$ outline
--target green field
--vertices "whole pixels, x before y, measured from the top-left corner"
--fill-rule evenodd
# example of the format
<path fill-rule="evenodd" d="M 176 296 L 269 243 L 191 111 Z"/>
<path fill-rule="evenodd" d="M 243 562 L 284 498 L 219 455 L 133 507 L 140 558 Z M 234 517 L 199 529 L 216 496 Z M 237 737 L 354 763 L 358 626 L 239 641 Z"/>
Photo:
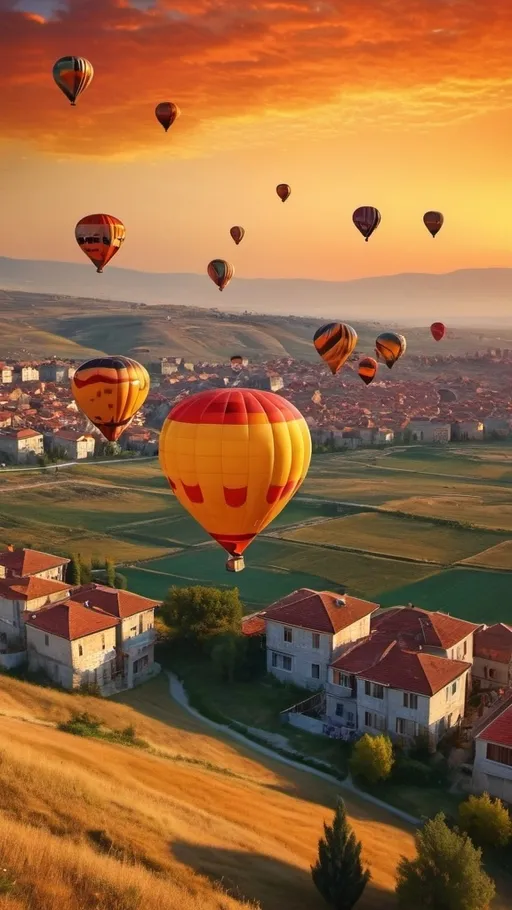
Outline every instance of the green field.
<path fill-rule="evenodd" d="M 412 603 L 430 610 L 439 610 L 474 622 L 490 624 L 498 622 L 512 623 L 512 573 L 484 571 L 461 568 L 454 568 L 431 576 L 417 583 L 403 586 L 385 593 L 380 600 L 383 606 Z"/>

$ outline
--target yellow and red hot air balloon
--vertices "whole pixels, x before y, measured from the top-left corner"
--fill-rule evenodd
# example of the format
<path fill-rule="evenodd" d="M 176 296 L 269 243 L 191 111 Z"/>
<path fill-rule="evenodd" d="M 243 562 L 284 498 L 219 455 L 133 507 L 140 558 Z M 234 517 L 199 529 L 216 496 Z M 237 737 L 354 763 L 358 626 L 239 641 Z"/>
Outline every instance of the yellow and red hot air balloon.
<path fill-rule="evenodd" d="M 212 281 L 214 282 L 220 291 L 223 291 L 234 275 L 234 269 L 233 265 L 222 259 L 214 259 L 208 265 L 207 272 Z"/>
<path fill-rule="evenodd" d="M 440 341 L 444 337 L 446 329 L 444 324 L 440 322 L 434 322 L 430 327 L 431 333 L 435 341 Z"/>
<path fill-rule="evenodd" d="M 83 251 L 96 267 L 98 273 L 101 273 L 110 260 L 115 256 L 126 237 L 126 230 L 124 224 L 116 217 L 106 214 L 94 214 L 82 218 L 75 227 L 75 235 L 77 242 Z"/>
<path fill-rule="evenodd" d="M 376 375 L 378 368 L 377 361 L 371 357 L 364 357 L 359 363 L 358 370 L 358 374 L 365 384 L 368 385 L 372 382 Z"/>
<path fill-rule="evenodd" d="M 73 376 L 71 382 L 72 393 L 79 408 L 100 431 L 107 440 L 113 442 L 117 440 L 127 428 L 135 415 L 145 402 L 150 388 L 150 378 L 144 366 L 132 359 L 122 356 L 114 356 L 92 359 L 80 365 Z"/>
<path fill-rule="evenodd" d="M 155 109 L 155 116 L 166 132 L 167 132 L 170 127 L 181 114 L 179 107 L 174 102 L 160 102 Z"/>
<path fill-rule="evenodd" d="M 94 71 L 92 64 L 86 58 L 71 56 L 63 57 L 56 61 L 53 68 L 53 77 L 55 82 L 70 102 L 72 106 L 75 106 L 77 97 L 86 89 L 93 79 Z"/>
<path fill-rule="evenodd" d="M 277 394 L 257 390 L 229 388 L 209 390 L 190 396 L 172 409 L 162 427 L 159 444 L 159 456 L 161 468 L 178 500 L 211 537 L 229 553 L 227 570 L 238 571 L 244 568 L 243 553 L 252 541 L 282 510 L 300 487 L 308 471 L 311 455 L 311 439 L 307 424 L 296 407 Z"/>
<path fill-rule="evenodd" d="M 358 340 L 357 334 L 351 326 L 339 323 L 330 323 L 318 329 L 313 338 L 315 347 L 322 358 L 328 365 L 333 375 L 339 371 L 355 348 Z"/>
<path fill-rule="evenodd" d="M 230 234 L 236 245 L 240 243 L 243 238 L 245 234 L 245 229 L 241 226 L 233 226 L 230 230 Z"/>
<path fill-rule="evenodd" d="M 433 211 L 429 211 L 424 214 L 423 221 L 427 229 L 432 236 L 434 238 L 444 224 L 444 217 L 441 212 Z"/>
<path fill-rule="evenodd" d="M 291 188 L 288 184 L 282 183 L 277 185 L 276 189 L 276 193 L 283 203 L 287 200 L 291 193 Z"/>
<path fill-rule="evenodd" d="M 398 359 L 405 353 L 406 347 L 406 340 L 404 336 L 400 334 L 392 332 L 383 332 L 376 338 L 376 351 L 377 357 L 382 358 L 388 368 L 391 369 Z"/>

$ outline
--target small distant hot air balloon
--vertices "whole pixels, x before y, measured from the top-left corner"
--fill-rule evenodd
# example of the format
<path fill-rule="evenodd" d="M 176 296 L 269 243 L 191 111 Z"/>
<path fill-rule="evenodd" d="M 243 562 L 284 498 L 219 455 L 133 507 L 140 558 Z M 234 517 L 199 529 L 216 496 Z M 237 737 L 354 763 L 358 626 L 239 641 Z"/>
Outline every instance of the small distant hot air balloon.
<path fill-rule="evenodd" d="M 287 200 L 291 193 L 291 187 L 287 184 L 283 183 L 277 185 L 276 189 L 276 193 L 283 203 Z"/>
<path fill-rule="evenodd" d="M 208 264 L 207 271 L 210 278 L 216 285 L 220 291 L 223 291 L 234 275 L 234 266 L 222 259 L 215 259 Z"/>
<path fill-rule="evenodd" d="M 392 332 L 383 332 L 376 338 L 376 349 L 377 357 L 383 358 L 382 359 L 390 370 L 398 359 L 405 353 L 406 347 L 406 340 L 404 336 L 400 334 Z"/>
<path fill-rule="evenodd" d="M 236 245 L 240 243 L 244 236 L 245 232 L 244 228 L 240 226 L 233 226 L 230 230 L 230 234 Z"/>
<path fill-rule="evenodd" d="M 94 214 L 82 218 L 75 227 L 75 235 L 77 242 L 83 251 L 96 267 L 98 273 L 101 273 L 110 260 L 115 256 L 126 237 L 126 230 L 122 222 L 115 217 L 107 214 Z"/>
<path fill-rule="evenodd" d="M 440 322 L 435 322 L 430 326 L 430 330 L 434 340 L 439 341 L 444 337 L 446 329 L 444 324 Z"/>
<path fill-rule="evenodd" d="M 92 65 L 86 58 L 71 56 L 63 57 L 56 61 L 53 68 L 53 75 L 54 81 L 68 99 L 73 107 L 76 105 L 76 100 L 81 93 L 88 87 L 92 80 L 94 75 L 94 70 Z"/>
<path fill-rule="evenodd" d="M 159 439 L 159 456 L 161 468 L 179 502 L 192 516 L 230 555 L 226 567 L 229 571 L 239 571 L 244 568 L 243 553 L 252 541 L 283 509 L 301 485 L 308 471 L 311 455 L 311 439 L 307 423 L 297 408 L 282 397 L 271 392 L 231 388 L 209 390 L 192 395 L 173 408 L 164 422 Z"/>
<path fill-rule="evenodd" d="M 433 211 L 429 211 L 424 214 L 423 221 L 427 229 L 434 238 L 444 224 L 444 217 L 441 212 Z"/>
<path fill-rule="evenodd" d="M 351 326 L 339 323 L 331 323 L 325 325 L 316 331 L 313 339 L 315 347 L 322 358 L 328 365 L 333 375 L 339 371 L 355 348 L 358 338 L 357 334 Z"/>
<path fill-rule="evenodd" d="M 170 127 L 181 114 L 179 107 L 174 102 L 160 102 L 155 109 L 155 116 L 166 132 L 167 132 Z"/>
<path fill-rule="evenodd" d="M 243 369 L 244 359 L 239 355 L 235 355 L 231 357 L 231 367 L 234 372 L 239 372 Z"/>
<path fill-rule="evenodd" d="M 363 206 L 356 209 L 353 214 L 352 219 L 356 227 L 367 241 L 379 225 L 381 220 L 381 215 L 377 208 L 370 206 Z"/>
<path fill-rule="evenodd" d="M 365 357 L 359 362 L 358 373 L 361 378 L 366 385 L 369 385 L 374 379 L 378 369 L 378 365 L 375 359 L 371 357 Z"/>
<path fill-rule="evenodd" d="M 150 388 L 150 378 L 144 366 L 132 359 L 122 356 L 114 356 L 91 359 L 78 367 L 71 380 L 72 393 L 77 404 L 90 421 L 96 426 L 107 440 L 112 442 L 117 440 L 127 428 L 135 415 L 145 402 Z"/>

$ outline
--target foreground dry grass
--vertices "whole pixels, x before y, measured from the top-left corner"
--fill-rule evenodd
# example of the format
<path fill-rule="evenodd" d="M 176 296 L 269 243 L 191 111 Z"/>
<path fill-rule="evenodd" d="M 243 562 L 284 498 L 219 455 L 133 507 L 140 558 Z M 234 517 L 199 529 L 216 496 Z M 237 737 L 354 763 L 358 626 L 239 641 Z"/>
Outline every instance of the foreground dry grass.
<path fill-rule="evenodd" d="M 324 906 L 312 886 L 309 874 L 323 820 L 330 816 L 337 789 L 309 775 L 263 759 L 263 764 L 235 744 L 203 734 L 205 729 L 171 702 L 164 678 L 123 697 L 134 706 L 40 689 L 0 676 L 0 867 L 10 869 L 17 883 L 12 894 L 0 895 L 0 907 L 10 910 L 133 910 L 151 907 L 166 910 L 241 910 L 258 904 L 264 910 L 319 910 Z M 385 910 L 396 906 L 392 892 L 395 867 L 400 854 L 412 855 L 412 832 L 400 828 L 389 814 L 351 800 L 347 804 L 374 878 L 357 910 Z M 50 724 L 68 718 L 71 710 L 88 710 L 116 730 L 134 722 L 138 733 L 160 749 L 161 758 L 139 750 L 76 737 L 56 731 Z M 495 910 L 503 910 L 508 904 L 496 902 Z"/>

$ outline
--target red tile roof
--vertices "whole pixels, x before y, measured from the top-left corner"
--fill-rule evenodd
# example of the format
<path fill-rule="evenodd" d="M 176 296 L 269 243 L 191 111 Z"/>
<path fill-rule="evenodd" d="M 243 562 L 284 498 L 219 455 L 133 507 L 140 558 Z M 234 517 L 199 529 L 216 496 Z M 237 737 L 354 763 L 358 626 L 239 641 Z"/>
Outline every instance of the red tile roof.
<path fill-rule="evenodd" d="M 65 583 L 32 576 L 28 576 L 20 578 L 12 577 L 4 579 L 0 578 L 0 597 L 7 599 L 18 600 L 25 600 L 29 601 L 60 592 L 66 592 L 69 597 L 70 586 Z"/>
<path fill-rule="evenodd" d="M 331 665 L 333 668 L 338 669 L 349 675 L 362 673 L 377 664 L 383 657 L 396 643 L 393 639 L 392 641 L 386 636 L 382 636 L 377 633 L 373 633 L 370 637 L 351 644 L 347 648 Z"/>
<path fill-rule="evenodd" d="M 150 609 L 154 609 L 160 606 L 160 602 L 149 599 L 130 592 L 92 583 L 81 586 L 73 590 L 72 595 L 73 600 L 80 603 L 89 602 L 90 605 L 98 608 L 113 616 L 123 619 Z"/>
<path fill-rule="evenodd" d="M 265 635 L 265 619 L 266 611 L 261 611 L 243 617 L 241 627 L 242 634 L 248 636 Z"/>
<path fill-rule="evenodd" d="M 409 691 L 421 695 L 430 696 L 434 695 L 456 679 L 463 673 L 471 669 L 471 664 L 465 662 L 447 659 L 422 652 L 405 650 L 401 648 L 399 643 L 395 642 L 392 648 L 385 651 L 381 660 L 375 665 L 359 674 L 361 678 L 365 679 L 387 687 Z"/>
<path fill-rule="evenodd" d="M 399 635 L 411 639 L 411 644 L 449 649 L 480 628 L 480 625 L 455 618 L 441 612 L 432 612 L 416 607 L 396 607 L 383 611 L 380 615 L 373 617 L 371 623 L 372 629 L 395 637 Z"/>
<path fill-rule="evenodd" d="M 265 618 L 284 624 L 318 632 L 335 634 L 379 609 L 380 605 L 346 595 L 342 595 L 326 591 L 320 592 L 305 588 L 301 588 L 270 606 L 265 612 Z"/>
<path fill-rule="evenodd" d="M 7 575 L 15 575 L 20 577 L 35 574 L 68 564 L 70 560 L 68 559 L 29 549 L 15 549 L 0 551 L 0 565 L 5 567 Z"/>
<path fill-rule="evenodd" d="M 21 439 L 38 437 L 42 435 L 40 433 L 30 429 L 24 428 L 25 429 L 13 430 L 2 430 L 1 435 L 6 438 L 15 439 Z"/>
<path fill-rule="evenodd" d="M 476 738 L 497 744 L 505 747 L 512 748 L 512 706 L 509 706 L 496 718 L 478 734 Z"/>
<path fill-rule="evenodd" d="M 26 624 L 39 630 L 71 641 L 112 628 L 119 624 L 119 620 L 99 610 L 87 608 L 82 604 L 70 600 L 29 615 L 25 620 Z"/>
<path fill-rule="evenodd" d="M 474 656 L 503 663 L 510 663 L 512 660 L 512 626 L 501 623 L 497 623 L 485 629 L 481 629 L 475 633 L 474 642 Z"/>

